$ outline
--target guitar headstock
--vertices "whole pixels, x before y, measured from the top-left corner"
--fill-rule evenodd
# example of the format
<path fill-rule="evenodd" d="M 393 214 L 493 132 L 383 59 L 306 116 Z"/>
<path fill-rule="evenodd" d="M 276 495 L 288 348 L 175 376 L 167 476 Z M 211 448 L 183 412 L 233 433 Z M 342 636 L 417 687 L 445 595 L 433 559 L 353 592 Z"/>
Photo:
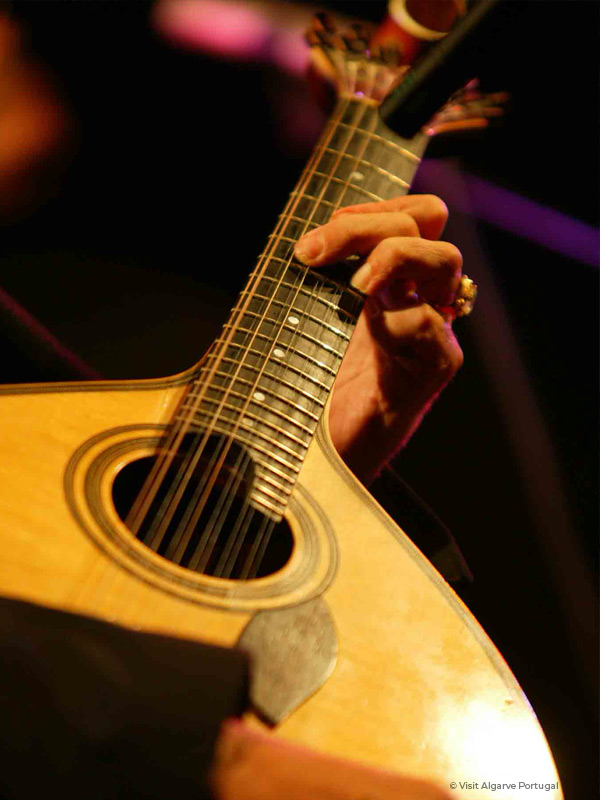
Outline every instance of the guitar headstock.
<path fill-rule="evenodd" d="M 307 41 L 313 49 L 313 57 L 317 62 L 319 71 L 325 74 L 335 85 L 339 96 L 359 97 L 377 104 L 381 103 L 394 86 L 401 80 L 409 67 L 401 64 L 402 57 L 399 47 L 393 45 L 371 46 L 377 27 L 368 23 L 337 23 L 329 15 L 322 13 L 316 15 L 307 34 Z"/>
<path fill-rule="evenodd" d="M 318 68 L 335 86 L 339 96 L 356 97 L 379 106 L 392 89 L 404 80 L 410 70 L 410 65 L 403 62 L 402 48 L 387 40 L 384 45 L 372 44 L 378 26 L 368 23 L 340 23 L 327 14 L 316 14 L 307 35 L 307 40 L 313 50 L 313 58 Z M 506 93 L 485 94 L 478 91 L 477 81 L 471 81 L 462 89 L 454 94 L 442 108 L 437 112 L 424 129 L 429 136 L 484 127 L 488 125 L 490 119 L 503 115 L 502 105 L 509 99 Z"/>

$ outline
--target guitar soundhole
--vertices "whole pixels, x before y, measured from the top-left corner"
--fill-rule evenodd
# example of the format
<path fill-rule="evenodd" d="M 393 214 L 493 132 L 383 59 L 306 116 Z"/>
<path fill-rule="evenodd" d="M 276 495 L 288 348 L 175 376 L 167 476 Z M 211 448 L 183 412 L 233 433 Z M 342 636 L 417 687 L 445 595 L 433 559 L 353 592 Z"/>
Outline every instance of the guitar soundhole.
<path fill-rule="evenodd" d="M 247 451 L 236 443 L 219 436 L 211 436 L 205 444 L 203 434 L 187 434 L 174 456 L 167 458 L 163 456 L 142 458 L 127 464 L 117 475 L 113 484 L 113 500 L 117 513 L 141 542 L 171 562 L 202 574 L 237 580 L 251 580 L 272 574 L 287 564 L 293 549 L 293 537 L 287 521 L 275 522 L 250 504 L 250 497 L 254 471 L 252 461 Z"/>

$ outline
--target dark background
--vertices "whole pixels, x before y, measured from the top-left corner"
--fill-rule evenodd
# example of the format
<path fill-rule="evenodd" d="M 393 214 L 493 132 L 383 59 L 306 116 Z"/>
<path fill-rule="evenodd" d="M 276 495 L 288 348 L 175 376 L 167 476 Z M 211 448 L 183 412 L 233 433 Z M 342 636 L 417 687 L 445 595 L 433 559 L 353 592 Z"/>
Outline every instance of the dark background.
<path fill-rule="evenodd" d="M 264 63 L 233 63 L 165 45 L 148 25 L 148 3 L 84 2 L 14 3 L 14 12 L 28 30 L 31 49 L 55 74 L 80 131 L 70 161 L 39 208 L 1 231 L 2 287 L 103 378 L 130 378 L 166 375 L 194 364 L 217 331 L 262 246 L 310 150 L 286 134 L 293 109 L 312 102 L 303 83 Z M 466 365 L 397 463 L 398 469 L 452 529 L 475 575 L 475 584 L 458 589 L 505 657 L 529 697 L 551 743 L 568 799 L 590 796 L 597 791 L 596 564 L 597 508 L 597 322 L 598 270 L 457 212 L 447 232 L 468 253 L 485 260 L 486 270 L 467 260 L 466 271 L 482 284 L 492 276 L 488 298 L 476 311 L 483 315 L 493 300 L 508 320 L 542 431 L 546 433 L 557 484 L 531 474 L 515 441 L 531 447 L 501 399 L 493 376 L 502 366 L 507 341 L 482 347 L 483 316 L 460 323 Z M 480 73 L 483 88 L 511 92 L 510 110 L 502 124 L 486 132 L 433 143 L 430 154 L 547 206 L 596 226 L 598 211 L 598 5 L 592 0 L 507 2 L 508 24 L 501 34 L 499 51 Z M 5 314 L 1 323 L 6 341 L 1 377 L 6 382 L 75 378 L 68 365 L 55 362 Z M 321 3 L 359 17 L 382 18 L 385 2 Z M 510 395 L 519 409 L 521 386 Z M 563 518 L 551 513 L 556 504 L 566 510 Z"/>

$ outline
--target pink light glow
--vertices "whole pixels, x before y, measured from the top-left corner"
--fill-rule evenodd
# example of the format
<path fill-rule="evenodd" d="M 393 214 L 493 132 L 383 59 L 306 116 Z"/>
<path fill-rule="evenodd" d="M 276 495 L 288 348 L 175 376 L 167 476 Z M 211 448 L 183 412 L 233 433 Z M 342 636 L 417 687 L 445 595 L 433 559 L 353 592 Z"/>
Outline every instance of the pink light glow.
<path fill-rule="evenodd" d="M 154 18 L 156 24 L 160 31 L 178 44 L 207 51 L 230 58 L 247 59 L 257 57 L 265 46 L 271 33 L 269 22 L 261 12 L 260 8 L 239 2 L 219 2 L 219 0 L 171 0 L 158 5 Z"/>
<path fill-rule="evenodd" d="M 283 69 L 294 74 L 303 74 L 308 62 L 308 50 L 302 38 L 311 14 L 307 9 L 279 7 L 272 3 L 262 2 L 251 3 L 234 0 L 164 0 L 155 7 L 153 14 L 153 22 L 158 31 L 176 45 L 235 60 L 273 62 Z"/>
<path fill-rule="evenodd" d="M 293 28 L 285 29 L 281 28 L 271 41 L 271 61 L 288 72 L 297 75 L 305 75 L 309 65 L 309 49 L 304 42 L 304 34 L 307 28 L 307 23 L 303 20 L 301 24 Z"/>

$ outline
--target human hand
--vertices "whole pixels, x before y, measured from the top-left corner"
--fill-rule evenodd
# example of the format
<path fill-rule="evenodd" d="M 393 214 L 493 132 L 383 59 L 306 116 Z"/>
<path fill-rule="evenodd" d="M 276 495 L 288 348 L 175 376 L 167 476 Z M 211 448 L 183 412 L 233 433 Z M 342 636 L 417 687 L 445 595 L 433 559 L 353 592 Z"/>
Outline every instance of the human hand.
<path fill-rule="evenodd" d="M 462 257 L 455 245 L 438 241 L 447 220 L 447 208 L 439 198 L 431 195 L 411 195 L 387 201 L 351 206 L 335 212 L 329 222 L 299 240 L 295 255 L 309 267 L 321 267 L 357 253 L 367 258 L 352 280 L 353 285 L 368 296 L 335 383 L 330 407 L 329 426 L 334 445 L 351 469 L 364 483 L 368 483 L 401 446 L 406 443 L 441 390 L 451 379 L 462 364 L 462 351 L 451 329 L 451 315 L 440 310 L 452 303 L 461 278 Z M 314 244 L 313 252 L 306 246 Z"/>
<path fill-rule="evenodd" d="M 449 793 L 429 781 L 364 766 L 342 759 L 320 754 L 252 730 L 243 723 L 235 720 L 228 720 L 223 724 L 217 744 L 211 779 L 211 788 L 218 800 L 319 800 L 365 800 L 450 800 Z"/>

